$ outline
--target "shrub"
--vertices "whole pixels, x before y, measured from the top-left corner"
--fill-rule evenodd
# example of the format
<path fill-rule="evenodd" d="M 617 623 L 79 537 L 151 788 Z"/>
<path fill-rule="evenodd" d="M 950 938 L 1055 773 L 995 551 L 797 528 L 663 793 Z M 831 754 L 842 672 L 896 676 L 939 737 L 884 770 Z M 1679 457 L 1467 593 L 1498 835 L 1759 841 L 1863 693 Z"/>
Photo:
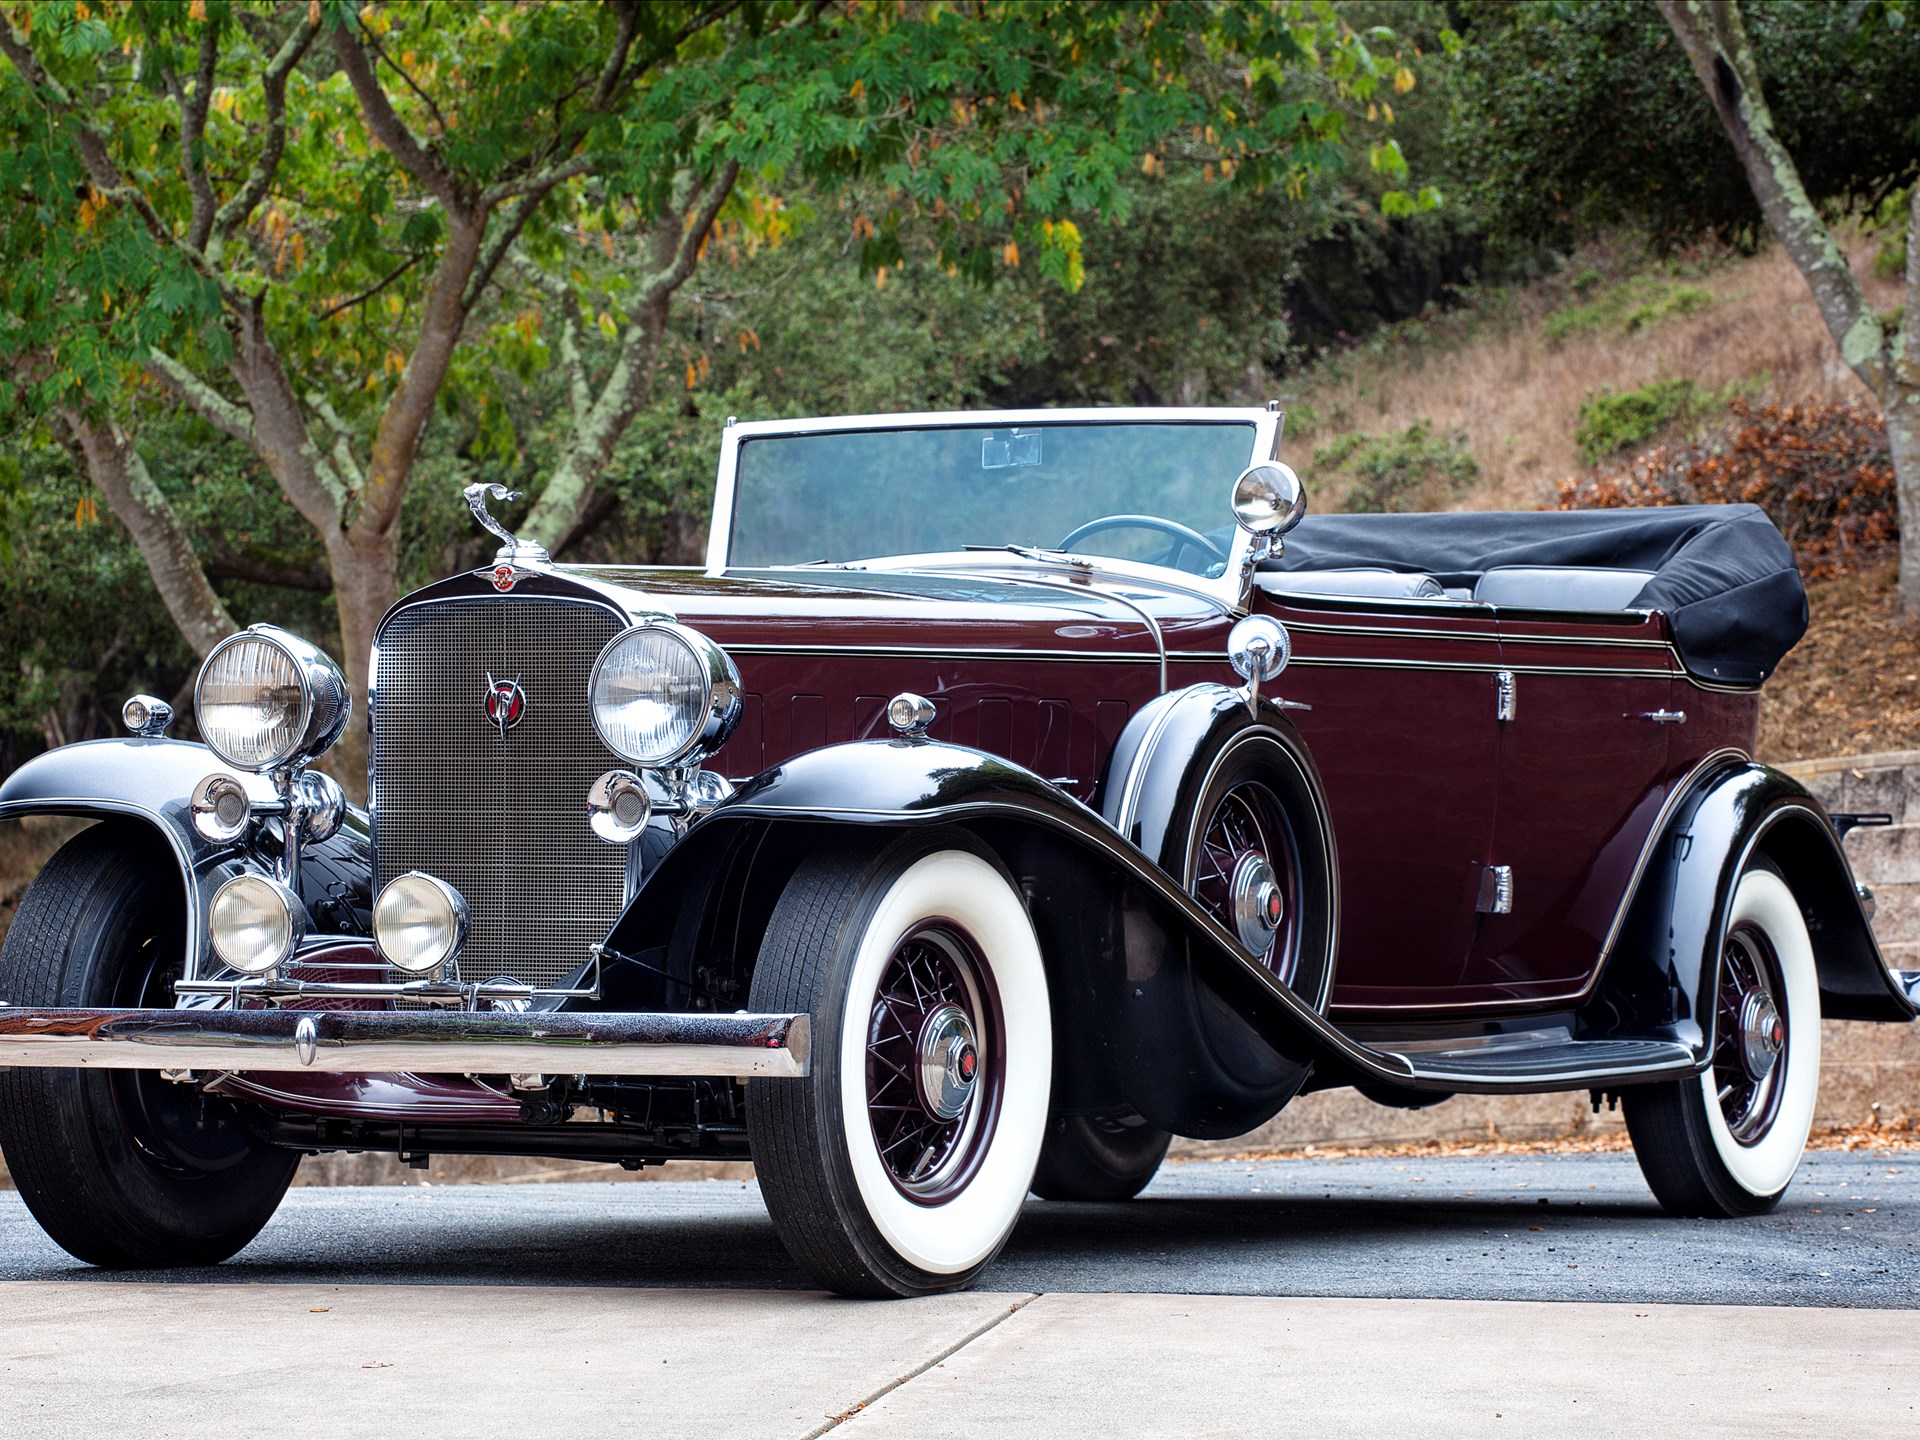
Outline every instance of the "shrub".
<path fill-rule="evenodd" d="M 1897 553 L 1898 527 L 1894 475 L 1883 421 L 1871 406 L 1852 403 L 1754 407 L 1746 401 L 1734 401 L 1732 422 L 1708 441 L 1691 447 L 1655 446 L 1616 469 L 1559 484 L 1558 509 L 1748 502 L 1762 506 L 1793 546 L 1803 575 L 1810 579 L 1827 578 L 1882 563 Z"/>
<path fill-rule="evenodd" d="M 1683 285 L 1656 301 L 1638 306 L 1628 313 L 1623 323 L 1626 331 L 1631 334 L 1665 319 L 1692 314 L 1713 304 L 1716 298 L 1712 291 L 1699 286 Z"/>
<path fill-rule="evenodd" d="M 1671 285 L 1655 275 L 1637 274 L 1581 303 L 1566 308 L 1546 317 L 1545 330 L 1548 340 L 1559 344 L 1580 335 L 1622 331 L 1631 335 L 1666 319 L 1692 314 L 1713 304 L 1717 298 L 1711 290 L 1694 284 Z"/>
<path fill-rule="evenodd" d="M 1644 443 L 1669 425 L 1697 415 L 1724 398 L 1703 390 L 1690 378 L 1656 380 L 1632 390 L 1617 393 L 1605 387 L 1582 400 L 1574 437 L 1583 460 L 1590 464 Z"/>
<path fill-rule="evenodd" d="M 1314 464 L 1321 470 L 1347 475 L 1351 482 L 1342 504 L 1350 512 L 1401 512 L 1436 508 L 1447 503 L 1479 477 L 1479 466 L 1466 448 L 1465 436 L 1458 432 L 1436 436 L 1429 422 L 1422 418 L 1396 434 L 1371 437 L 1355 433 L 1340 436 L 1314 451 Z"/>

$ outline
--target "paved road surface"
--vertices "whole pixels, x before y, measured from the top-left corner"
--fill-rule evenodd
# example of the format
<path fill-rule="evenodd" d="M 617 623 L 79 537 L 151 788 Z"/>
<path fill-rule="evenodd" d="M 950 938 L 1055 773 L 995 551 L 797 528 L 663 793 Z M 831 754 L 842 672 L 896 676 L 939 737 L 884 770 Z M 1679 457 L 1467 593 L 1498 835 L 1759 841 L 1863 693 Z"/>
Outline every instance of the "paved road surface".
<path fill-rule="evenodd" d="M 927 1437 L 1352 1435 L 1641 1437 L 1653 1432 L 1737 1438 L 1826 1432 L 1842 1417 L 1849 1438 L 1920 1436 L 1911 1311 L 1920 1305 L 1920 1159 L 1814 1155 L 1776 1216 L 1734 1224 L 1674 1222 L 1655 1211 L 1627 1156 L 1171 1165 L 1141 1202 L 1105 1208 L 1035 1204 L 980 1291 L 903 1304 L 846 1302 L 812 1292 L 782 1255 L 751 1186 L 717 1183 L 298 1190 L 248 1253 L 218 1270 L 114 1278 L 76 1266 L 41 1237 L 12 1195 L 0 1195 L 0 1435 L 94 1440 L 115 1434 L 225 1440 L 279 1431 L 385 1440 L 619 1436 Z"/>
<path fill-rule="evenodd" d="M 1107 1207 L 1032 1202 L 1012 1242 L 981 1283 L 995 1290 L 1554 1300 L 1920 1308 L 1920 1154 L 1894 1159 L 1816 1151 L 1773 1216 L 1738 1222 L 1675 1221 L 1657 1211 L 1629 1155 L 1172 1163 L 1139 1201 Z M 810 1288 L 781 1250 L 753 1185 L 734 1182 L 296 1189 L 256 1244 L 222 1268 L 168 1274 L 172 1281 Z M 0 1192 L 0 1279 L 117 1279 L 79 1266 L 46 1240 L 13 1195 Z"/>

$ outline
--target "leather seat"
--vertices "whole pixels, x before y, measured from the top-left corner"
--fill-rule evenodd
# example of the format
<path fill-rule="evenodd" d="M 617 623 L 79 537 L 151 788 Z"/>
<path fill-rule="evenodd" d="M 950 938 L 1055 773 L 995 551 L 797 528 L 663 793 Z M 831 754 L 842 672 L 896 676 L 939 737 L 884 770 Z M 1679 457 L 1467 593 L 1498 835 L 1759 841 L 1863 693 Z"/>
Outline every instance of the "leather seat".
<path fill-rule="evenodd" d="M 1546 567 L 1506 566 L 1487 570 L 1474 587 L 1473 599 L 1496 606 L 1581 611 L 1618 611 L 1627 609 L 1654 575 L 1652 571 L 1583 567 Z"/>
<path fill-rule="evenodd" d="M 1416 599 L 1447 598 L 1444 588 L 1430 575 L 1371 568 L 1350 568 L 1318 571 L 1265 571 L 1257 576 L 1259 586 L 1270 593 L 1287 594 L 1352 596 L 1365 598 Z"/>

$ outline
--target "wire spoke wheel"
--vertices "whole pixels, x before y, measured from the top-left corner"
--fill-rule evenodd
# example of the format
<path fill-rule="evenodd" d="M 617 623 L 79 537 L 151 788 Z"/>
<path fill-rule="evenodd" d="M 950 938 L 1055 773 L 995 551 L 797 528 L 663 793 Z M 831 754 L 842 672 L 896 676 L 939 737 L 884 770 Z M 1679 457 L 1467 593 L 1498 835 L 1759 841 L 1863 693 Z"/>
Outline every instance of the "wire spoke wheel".
<path fill-rule="evenodd" d="M 897 943 L 880 976 L 870 1014 L 866 1060 L 867 1109 L 875 1143 L 891 1181 L 902 1194 L 921 1203 L 936 1203 L 968 1178 L 980 1153 L 991 1141 L 996 1109 L 999 1016 L 975 946 L 965 932 L 949 922 L 936 921 L 918 927 Z"/>
<path fill-rule="evenodd" d="M 1231 788 L 1218 801 L 1202 827 L 1194 858 L 1190 893 L 1283 982 L 1292 983 L 1299 958 L 1298 904 L 1301 892 L 1300 864 L 1292 827 L 1276 794 L 1260 781 L 1247 781 Z"/>
<path fill-rule="evenodd" d="M 1717 1099 L 1731 1136 L 1742 1146 L 1752 1146 L 1766 1134 L 1778 1112 L 1787 1049 L 1791 1042 L 1780 997 L 1779 963 L 1763 931 L 1752 925 L 1734 927 L 1725 944 L 1719 987 L 1712 1068 Z"/>

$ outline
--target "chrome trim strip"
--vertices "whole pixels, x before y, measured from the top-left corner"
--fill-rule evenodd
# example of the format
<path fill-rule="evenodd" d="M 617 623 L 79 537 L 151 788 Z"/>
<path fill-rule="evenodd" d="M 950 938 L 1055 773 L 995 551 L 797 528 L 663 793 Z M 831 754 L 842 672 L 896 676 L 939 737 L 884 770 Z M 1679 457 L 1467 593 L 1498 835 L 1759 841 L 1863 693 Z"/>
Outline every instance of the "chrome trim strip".
<path fill-rule="evenodd" d="M 806 1014 L 603 1013 L 431 1014 L 412 1012 L 125 1010 L 33 1008 L 0 1010 L 0 1067 L 366 1073 L 547 1073 L 651 1076 L 802 1077 L 808 1073 L 810 1022 Z"/>
<path fill-rule="evenodd" d="M 1159 684 L 1160 693 L 1165 694 L 1169 688 L 1167 667 L 1168 653 L 1165 638 L 1157 618 L 1143 606 L 1110 588 L 1102 587 L 1095 592 L 1111 602 L 1125 607 L 1137 615 L 1146 627 L 1154 642 L 1158 658 Z M 1057 578 L 1041 579 L 1026 578 L 1023 582 L 1043 588 L 1075 594 L 1094 588 L 1089 584 L 1077 584 Z"/>
<path fill-rule="evenodd" d="M 1670 641 L 1658 639 L 1575 636 L 1565 637 L 1509 634 L 1496 630 L 1466 632 L 1453 630 L 1397 626 L 1338 625 L 1289 619 L 1285 622 L 1292 631 L 1346 636 L 1381 636 L 1399 638 L 1473 642 L 1659 649 L 1673 651 Z M 1477 615 L 1472 618 L 1494 621 L 1493 615 Z"/>
<path fill-rule="evenodd" d="M 1015 661 L 1064 661 L 1095 664 L 1156 664 L 1156 656 L 1150 653 L 1112 654 L 1090 651 L 958 647 L 936 650 L 920 646 L 831 645 L 825 644 L 729 643 L 724 648 L 732 655 L 830 655 L 848 657 L 935 659 L 958 658 Z"/>
<path fill-rule="evenodd" d="M 1296 652 L 1289 667 L 1397 669 L 1478 673 L 1496 673 L 1504 671 L 1520 674 L 1629 678 L 1676 679 L 1676 672 L 1665 669 L 1599 666 L 1593 667 L 1553 666 L 1504 663 L 1497 660 L 1446 662 L 1419 661 L 1395 657 L 1339 657 L 1301 656 Z M 1171 655 L 1171 660 L 1221 664 L 1229 663 L 1225 654 L 1188 652 Z"/>

